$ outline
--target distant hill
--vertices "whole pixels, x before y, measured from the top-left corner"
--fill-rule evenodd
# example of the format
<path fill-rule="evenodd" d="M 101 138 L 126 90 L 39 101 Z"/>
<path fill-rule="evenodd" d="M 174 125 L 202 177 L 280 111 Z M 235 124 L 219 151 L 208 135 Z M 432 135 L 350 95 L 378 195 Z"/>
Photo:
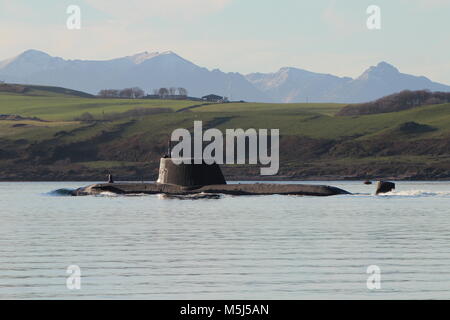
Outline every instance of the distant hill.
<path fill-rule="evenodd" d="M 295 68 L 281 68 L 278 72 L 266 74 L 260 73 L 247 74 L 246 78 L 259 89 L 264 92 L 275 101 L 280 101 L 285 103 L 300 102 L 331 102 L 330 92 L 332 92 L 338 87 L 342 86 L 353 79 L 346 77 L 339 77 L 328 74 L 317 73 Z M 337 101 L 341 99 L 334 97 Z"/>
<path fill-rule="evenodd" d="M 188 89 L 189 95 L 199 97 L 209 94 L 216 94 L 229 97 L 234 100 L 267 101 L 271 99 L 258 90 L 239 73 L 225 73 L 218 70 L 210 70 L 198 66 L 169 51 L 160 53 L 150 53 L 146 52 L 131 56 L 104 61 L 76 60 L 67 60 L 57 57 L 53 57 L 44 52 L 33 50 L 28 50 L 14 58 L 0 62 L 0 79 L 9 82 L 32 84 L 41 84 L 67 87 L 93 94 L 97 94 L 102 89 L 118 89 L 137 86 L 149 92 L 153 89 L 163 87 L 183 87 Z"/>
<path fill-rule="evenodd" d="M 294 68 L 282 68 L 278 72 L 266 74 L 256 73 L 247 75 L 247 79 L 263 92 L 270 96 L 274 101 L 291 102 L 325 102 L 348 103 L 358 103 L 371 101 L 387 95 L 405 90 L 421 90 L 425 89 L 433 91 L 439 91 L 450 92 L 450 86 L 434 82 L 422 76 L 415 76 L 401 73 L 393 66 L 385 62 L 381 62 L 377 66 L 373 66 L 366 70 L 362 75 L 355 79 L 347 77 L 338 77 L 328 74 L 322 74 Z"/>
<path fill-rule="evenodd" d="M 450 103 L 450 93 L 445 92 L 413 91 L 406 90 L 399 93 L 387 96 L 372 102 L 350 105 L 343 108 L 339 111 L 337 115 L 346 116 L 363 115 L 383 113 L 396 112 L 405 110 L 421 106 L 428 105 Z"/>
<path fill-rule="evenodd" d="M 88 98 L 93 98 L 94 96 L 90 94 L 83 92 L 75 90 L 59 87 L 46 86 L 32 85 L 16 84 L 4 83 L 0 83 L 0 93 L 13 93 L 25 95 L 40 96 L 44 95 L 56 94 Z"/>
<path fill-rule="evenodd" d="M 358 103 L 370 101 L 404 90 L 426 90 L 450 92 L 450 86 L 434 82 L 423 76 L 415 76 L 403 73 L 390 64 L 383 62 L 369 68 L 359 77 L 355 79 L 313 72 L 295 68 L 283 68 L 274 73 L 255 73 L 244 75 L 237 73 L 226 73 L 217 69 L 209 70 L 193 63 L 170 51 L 162 52 L 146 52 L 104 61 L 82 60 L 68 60 L 58 57 L 54 57 L 44 52 L 35 50 L 28 50 L 15 57 L 0 62 L 0 79 L 7 82 L 65 87 L 96 95 L 102 89 L 118 89 L 138 86 L 148 92 L 158 87 L 185 87 L 191 96 L 200 97 L 209 94 L 216 94 L 227 97 L 231 100 L 242 100 L 260 102 L 321 102 Z"/>

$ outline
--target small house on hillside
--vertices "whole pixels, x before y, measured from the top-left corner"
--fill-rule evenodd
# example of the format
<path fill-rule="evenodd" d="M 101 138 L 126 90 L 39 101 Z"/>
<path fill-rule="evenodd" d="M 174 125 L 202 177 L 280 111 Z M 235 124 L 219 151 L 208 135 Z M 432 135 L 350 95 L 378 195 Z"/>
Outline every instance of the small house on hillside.
<path fill-rule="evenodd" d="M 213 94 L 211 94 L 209 95 L 203 96 L 202 99 L 203 101 L 214 102 L 223 102 L 227 101 L 227 98 Z"/>

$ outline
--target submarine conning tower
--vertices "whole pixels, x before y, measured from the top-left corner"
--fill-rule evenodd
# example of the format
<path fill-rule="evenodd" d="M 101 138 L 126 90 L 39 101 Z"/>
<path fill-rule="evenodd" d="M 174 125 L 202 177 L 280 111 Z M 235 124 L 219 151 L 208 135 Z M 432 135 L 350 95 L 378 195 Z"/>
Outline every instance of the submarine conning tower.
<path fill-rule="evenodd" d="M 198 187 L 212 185 L 224 185 L 226 182 L 222 172 L 218 164 L 215 163 L 211 164 L 207 164 L 203 159 L 201 164 L 195 164 L 193 159 L 188 163 L 175 164 L 170 157 L 165 157 L 160 160 L 159 176 L 156 184 L 165 184 L 176 185 L 186 187 Z"/>

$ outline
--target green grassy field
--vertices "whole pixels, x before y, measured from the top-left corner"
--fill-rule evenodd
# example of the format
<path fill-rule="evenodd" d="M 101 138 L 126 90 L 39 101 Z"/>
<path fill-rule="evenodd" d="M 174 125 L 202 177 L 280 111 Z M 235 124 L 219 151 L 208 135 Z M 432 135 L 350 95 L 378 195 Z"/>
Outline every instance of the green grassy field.
<path fill-rule="evenodd" d="M 26 96 L 14 94 L 0 94 L 0 112 L 6 114 L 16 114 L 29 117 L 34 116 L 43 119 L 56 121 L 61 120 L 68 121 L 72 120 L 83 113 L 88 112 L 93 115 L 100 116 L 104 113 L 121 112 L 136 108 L 169 108 L 176 110 L 193 105 L 198 104 L 198 102 L 188 101 L 147 100 L 127 99 L 110 99 L 84 98 L 60 95 L 58 96 Z"/>
<path fill-rule="evenodd" d="M 26 118 L 37 117 L 37 119 L 0 120 L 0 162 L 10 170 L 15 167 L 23 169 L 27 162 L 53 170 L 64 170 L 68 168 L 77 171 L 107 170 L 147 163 L 154 171 L 159 157 L 163 152 L 169 135 L 176 128 L 192 128 L 194 120 L 203 120 L 205 128 L 216 127 L 222 130 L 229 128 L 257 128 L 279 129 L 282 137 L 280 152 L 287 175 L 303 177 L 329 174 L 339 176 L 339 170 L 355 176 L 369 172 L 371 166 L 381 168 L 392 163 L 403 166 L 406 171 L 433 165 L 447 171 L 445 163 L 449 160 L 448 144 L 450 133 L 450 104 L 425 106 L 399 112 L 347 117 L 335 115 L 345 104 L 299 104 L 229 103 L 198 106 L 200 102 L 190 101 L 127 99 L 104 99 L 80 96 L 74 91 L 48 90 L 44 87 L 39 87 L 22 94 L 0 92 L 0 114 L 16 115 Z M 142 115 L 120 115 L 127 111 L 141 108 L 152 109 L 165 108 L 173 111 Z M 430 129 L 422 132 L 404 131 L 401 126 L 409 121 Z M 76 121 L 84 113 L 90 113 L 97 121 Z M 119 115 L 110 121 L 100 121 L 111 114 Z M 63 160 L 67 163 L 64 167 L 56 165 Z"/>
<path fill-rule="evenodd" d="M 217 128 L 280 128 L 281 134 L 292 135 L 303 135 L 316 138 L 331 138 L 353 136 L 357 135 L 361 138 L 367 138 L 393 128 L 405 122 L 412 121 L 432 126 L 439 129 L 427 135 L 432 136 L 449 133 L 450 127 L 450 118 L 449 105 L 436 105 L 423 107 L 400 112 L 352 117 L 338 117 L 334 116 L 344 104 L 304 104 L 227 103 L 229 104 L 215 104 L 198 107 L 175 114 L 158 114 L 140 117 L 140 121 L 127 131 L 128 135 L 146 131 L 160 131 L 165 127 L 173 127 L 180 124 L 190 127 L 189 123 L 196 119 L 207 121 L 228 118 L 225 122 L 221 121 Z M 18 115 L 26 117 L 37 117 L 51 122 L 45 123 L 29 122 L 29 124 L 41 128 L 51 128 L 59 126 L 84 126 L 74 119 L 87 112 L 99 119 L 105 114 L 120 113 L 137 108 L 171 108 L 174 112 L 200 103 L 192 101 L 116 99 L 83 98 L 60 94 L 54 94 L 44 91 L 42 95 L 25 95 L 5 93 L 0 93 L 0 113 Z M 14 136 L 14 132 L 7 130 L 11 123 L 0 123 L 0 132 L 5 133 L 9 136 Z M 31 129 L 22 128 L 16 132 L 20 134 Z"/>

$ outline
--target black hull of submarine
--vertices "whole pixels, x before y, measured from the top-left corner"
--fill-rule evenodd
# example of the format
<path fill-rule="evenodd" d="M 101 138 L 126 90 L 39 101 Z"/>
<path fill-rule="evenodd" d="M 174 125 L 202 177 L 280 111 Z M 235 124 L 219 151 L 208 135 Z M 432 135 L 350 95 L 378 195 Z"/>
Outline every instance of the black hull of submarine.
<path fill-rule="evenodd" d="M 117 194 L 162 194 L 178 196 L 197 194 L 201 193 L 208 194 L 251 195 L 271 195 L 275 194 L 284 195 L 319 196 L 328 196 L 346 194 L 350 194 L 346 191 L 335 187 L 319 185 L 287 184 L 265 184 L 261 183 L 249 184 L 227 184 L 220 168 L 217 164 L 207 164 L 203 162 L 196 164 L 192 161 L 188 163 L 174 164 L 171 158 L 166 157 L 160 159 L 160 167 L 158 179 L 156 183 L 110 183 L 96 184 L 75 190 L 72 194 L 76 196 L 100 194 L 104 192 L 111 192 Z"/>
<path fill-rule="evenodd" d="M 186 187 L 175 185 L 151 183 L 106 183 L 102 184 L 96 184 L 75 190 L 72 195 L 76 196 L 91 195 L 97 195 L 106 192 L 111 192 L 117 194 L 155 194 L 178 195 L 189 195 L 201 193 L 210 194 L 223 194 L 239 196 L 242 195 L 288 195 L 311 196 L 328 196 L 350 194 L 349 192 L 335 187 L 322 185 L 285 184 L 267 184 L 263 183 L 245 184 L 210 185 L 201 187 Z"/>

